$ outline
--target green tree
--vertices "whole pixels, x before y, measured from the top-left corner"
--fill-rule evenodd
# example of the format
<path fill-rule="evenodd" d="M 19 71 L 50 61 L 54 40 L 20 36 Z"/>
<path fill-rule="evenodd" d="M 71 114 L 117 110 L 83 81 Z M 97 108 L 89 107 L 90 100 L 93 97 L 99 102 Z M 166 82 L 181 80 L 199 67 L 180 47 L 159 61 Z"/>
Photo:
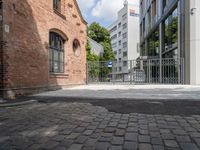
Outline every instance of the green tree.
<path fill-rule="evenodd" d="M 105 61 L 114 60 L 115 58 L 115 56 L 112 50 L 110 34 L 108 30 L 105 28 L 99 25 L 99 24 L 95 22 L 91 24 L 88 28 L 88 35 L 89 37 L 102 45 L 104 49 L 104 54 L 102 58 L 100 58 L 101 61 Z"/>
<path fill-rule="evenodd" d="M 95 54 L 94 55 L 91 51 L 91 47 L 89 41 L 87 41 L 86 49 L 87 59 L 88 62 L 98 62 L 100 59 L 100 57 Z"/>
<path fill-rule="evenodd" d="M 112 50 L 110 34 L 108 30 L 105 28 L 99 25 L 98 23 L 94 22 L 88 28 L 88 37 L 99 43 L 103 46 L 104 50 L 104 53 L 102 57 L 97 57 L 93 54 L 91 54 L 91 49 L 89 45 L 87 45 L 87 60 L 91 62 L 87 63 L 89 64 L 89 72 L 91 77 L 93 81 L 97 79 L 102 82 L 103 81 L 107 81 L 109 80 L 109 76 L 112 72 L 112 68 L 108 68 L 107 62 L 110 61 L 115 60 L 115 56 Z M 101 62 L 96 62 L 99 61 Z"/>

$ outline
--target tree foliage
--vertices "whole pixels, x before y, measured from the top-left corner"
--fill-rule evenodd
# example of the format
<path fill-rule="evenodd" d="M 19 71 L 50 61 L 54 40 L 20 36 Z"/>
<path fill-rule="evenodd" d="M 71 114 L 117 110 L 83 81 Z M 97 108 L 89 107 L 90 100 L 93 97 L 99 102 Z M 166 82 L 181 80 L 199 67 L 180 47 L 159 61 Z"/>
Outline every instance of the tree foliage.
<path fill-rule="evenodd" d="M 87 41 L 86 49 L 87 59 L 88 62 L 96 62 L 100 60 L 100 57 L 95 54 L 94 55 L 91 51 L 91 47 L 89 43 L 89 41 Z"/>
<path fill-rule="evenodd" d="M 99 24 L 95 22 L 91 24 L 88 28 L 88 36 L 95 41 L 99 43 L 103 46 L 104 50 L 104 54 L 103 57 L 100 58 L 101 61 L 105 61 L 114 60 L 115 58 L 115 56 L 112 50 L 110 34 L 108 30 L 105 28 L 99 25 Z"/>

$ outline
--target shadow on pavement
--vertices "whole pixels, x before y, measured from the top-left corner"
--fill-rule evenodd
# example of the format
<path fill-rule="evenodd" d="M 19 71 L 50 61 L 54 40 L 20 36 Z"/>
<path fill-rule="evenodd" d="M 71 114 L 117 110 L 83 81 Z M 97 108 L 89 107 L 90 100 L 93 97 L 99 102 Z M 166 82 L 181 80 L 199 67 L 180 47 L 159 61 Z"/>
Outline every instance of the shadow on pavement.
<path fill-rule="evenodd" d="M 50 103 L 59 102 L 72 103 L 70 102 L 79 103 L 89 103 L 95 106 L 101 106 L 112 112 L 128 114 L 126 113 L 134 113 L 153 114 L 174 115 L 188 116 L 195 115 L 200 115 L 200 102 L 198 101 L 184 100 L 168 100 L 170 101 L 164 100 L 150 100 L 152 101 L 146 100 L 142 100 L 112 99 L 100 99 L 94 98 L 96 99 L 88 98 L 61 97 L 43 96 L 32 96 L 28 98 L 37 100 L 42 103 Z"/>

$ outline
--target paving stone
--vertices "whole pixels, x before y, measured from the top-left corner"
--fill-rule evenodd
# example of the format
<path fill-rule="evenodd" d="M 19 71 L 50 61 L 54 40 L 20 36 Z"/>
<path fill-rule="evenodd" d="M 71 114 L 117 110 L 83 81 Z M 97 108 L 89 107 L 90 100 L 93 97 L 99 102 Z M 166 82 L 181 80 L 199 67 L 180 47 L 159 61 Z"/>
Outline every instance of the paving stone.
<path fill-rule="evenodd" d="M 113 137 L 112 144 L 113 145 L 123 145 L 124 142 L 124 138 L 122 137 Z"/>
<path fill-rule="evenodd" d="M 73 140 L 77 138 L 80 134 L 81 133 L 72 133 L 65 138 L 69 139 L 73 139 Z"/>
<path fill-rule="evenodd" d="M 189 136 L 176 136 L 176 140 L 179 142 L 191 142 L 191 140 Z"/>
<path fill-rule="evenodd" d="M 139 142 L 142 143 L 150 143 L 150 136 L 139 135 Z"/>
<path fill-rule="evenodd" d="M 116 130 L 116 128 L 108 127 L 104 129 L 104 132 L 110 133 L 114 133 Z"/>
<path fill-rule="evenodd" d="M 164 146 L 157 145 L 153 145 L 153 150 L 165 150 Z"/>
<path fill-rule="evenodd" d="M 200 147 L 200 138 L 194 138 L 194 140 L 199 147 Z"/>
<path fill-rule="evenodd" d="M 100 135 L 103 137 L 113 137 L 113 133 L 104 133 L 104 132 Z"/>
<path fill-rule="evenodd" d="M 152 147 L 152 145 L 150 144 L 139 144 L 139 150 L 153 150 Z"/>
<path fill-rule="evenodd" d="M 175 136 L 172 134 L 163 134 L 161 135 L 164 140 L 171 140 L 175 139 Z"/>
<path fill-rule="evenodd" d="M 174 140 L 164 140 L 165 146 L 173 148 L 175 148 L 179 147 L 176 141 Z"/>
<path fill-rule="evenodd" d="M 183 150 L 180 148 L 166 148 L 166 150 Z"/>
<path fill-rule="evenodd" d="M 83 132 L 83 135 L 91 135 L 93 132 L 93 130 L 87 130 Z"/>
<path fill-rule="evenodd" d="M 41 146 L 44 148 L 49 150 L 54 149 L 57 145 L 58 147 L 59 142 L 51 141 L 47 141 L 49 142 L 45 143 L 45 145 Z"/>
<path fill-rule="evenodd" d="M 108 149 L 110 145 L 109 143 L 105 142 L 98 142 L 96 145 L 95 149 L 98 150 L 108 150 Z"/>
<path fill-rule="evenodd" d="M 138 128 L 136 127 L 129 127 L 125 130 L 128 132 L 138 132 Z"/>
<path fill-rule="evenodd" d="M 97 140 L 100 142 L 109 142 L 109 144 L 112 140 L 112 137 L 101 137 Z"/>
<path fill-rule="evenodd" d="M 81 150 L 83 146 L 82 144 L 72 144 L 68 150 Z"/>
<path fill-rule="evenodd" d="M 195 144 L 191 143 L 180 143 L 182 150 L 199 150 L 199 149 Z"/>
<path fill-rule="evenodd" d="M 79 136 L 75 141 L 75 143 L 79 144 L 83 144 L 88 138 L 87 136 Z"/>
<path fill-rule="evenodd" d="M 128 128 L 127 127 L 127 124 L 118 124 L 117 128 L 124 129 Z"/>
<path fill-rule="evenodd" d="M 67 150 L 66 147 L 59 146 L 54 149 L 58 150 Z"/>
<path fill-rule="evenodd" d="M 125 136 L 125 141 L 138 141 L 138 134 L 134 133 L 126 133 Z"/>
<path fill-rule="evenodd" d="M 118 123 L 119 122 L 110 122 L 108 125 L 108 127 L 117 127 Z"/>
<path fill-rule="evenodd" d="M 95 150 L 95 147 L 91 147 L 85 146 L 81 149 L 84 150 Z"/>
<path fill-rule="evenodd" d="M 87 129 L 90 130 L 95 130 L 97 127 L 97 125 L 93 125 L 95 126 L 88 126 Z"/>
<path fill-rule="evenodd" d="M 200 138 L 200 133 L 196 132 L 191 132 L 190 135 L 191 137 L 196 138 Z"/>
<path fill-rule="evenodd" d="M 64 140 L 65 136 L 63 135 L 57 135 L 52 138 L 50 139 L 58 142 L 59 142 L 63 140 Z"/>
<path fill-rule="evenodd" d="M 151 138 L 151 143 L 154 145 L 163 145 L 162 139 L 160 138 Z"/>
<path fill-rule="evenodd" d="M 138 143 L 136 142 L 125 142 L 124 145 L 124 150 L 137 150 L 138 148 Z"/>
<path fill-rule="evenodd" d="M 86 140 L 88 141 L 85 142 L 85 146 L 90 147 L 94 146 L 97 141 L 97 139 L 90 138 Z"/>
<path fill-rule="evenodd" d="M 171 133 L 169 129 L 160 129 L 160 133 L 164 134 L 168 134 Z"/>
<path fill-rule="evenodd" d="M 110 149 L 108 150 L 122 150 L 122 146 L 118 146 L 112 145 Z"/>
<path fill-rule="evenodd" d="M 36 150 L 41 148 L 42 146 L 42 144 L 34 144 L 32 145 L 26 149 L 30 150 Z M 1 148 L 0 147 L 0 149 L 1 149 Z M 2 150 L 3 150 L 3 149 L 2 148 Z"/>
<path fill-rule="evenodd" d="M 183 130 L 173 130 L 173 133 L 176 135 L 187 135 L 187 133 Z"/>
<path fill-rule="evenodd" d="M 124 136 L 125 134 L 125 130 L 123 129 L 117 129 L 115 133 L 116 136 Z"/>
<path fill-rule="evenodd" d="M 73 142 L 73 140 L 69 140 L 65 139 L 66 140 L 61 141 L 59 145 L 61 145 L 67 148 L 71 146 Z"/>
<path fill-rule="evenodd" d="M 148 135 L 149 133 L 149 131 L 147 130 L 141 130 L 140 128 L 139 133 L 143 135 Z"/>
<path fill-rule="evenodd" d="M 161 137 L 160 132 L 150 132 L 150 136 L 153 137 Z"/>
<path fill-rule="evenodd" d="M 1 136 L 0 139 L 0 144 L 5 142 L 6 141 L 10 139 L 10 137 L 8 136 Z"/>

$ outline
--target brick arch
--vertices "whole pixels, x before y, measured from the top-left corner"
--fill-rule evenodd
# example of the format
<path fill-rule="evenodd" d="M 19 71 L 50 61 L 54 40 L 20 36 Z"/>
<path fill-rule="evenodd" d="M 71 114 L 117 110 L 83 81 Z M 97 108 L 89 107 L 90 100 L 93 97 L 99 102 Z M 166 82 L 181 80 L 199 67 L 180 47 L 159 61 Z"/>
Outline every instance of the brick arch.
<path fill-rule="evenodd" d="M 70 40 L 69 39 L 67 35 L 62 31 L 56 28 L 52 28 L 52 30 L 51 28 L 49 32 L 53 32 L 57 33 L 66 41 Z"/>

